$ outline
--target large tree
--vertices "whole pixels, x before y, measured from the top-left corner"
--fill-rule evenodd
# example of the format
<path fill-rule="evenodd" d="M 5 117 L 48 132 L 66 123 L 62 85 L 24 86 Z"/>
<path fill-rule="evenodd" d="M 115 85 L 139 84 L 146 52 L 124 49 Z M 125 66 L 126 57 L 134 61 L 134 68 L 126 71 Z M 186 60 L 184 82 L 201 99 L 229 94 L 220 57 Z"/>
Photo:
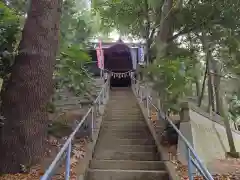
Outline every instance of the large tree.
<path fill-rule="evenodd" d="M 15 173 L 20 172 L 22 166 L 28 166 L 37 162 L 43 157 L 45 149 L 45 143 L 48 119 L 46 109 L 46 105 L 53 91 L 53 83 L 52 79 L 56 54 L 58 49 L 59 35 L 59 30 L 61 10 L 62 0 L 32 0 L 25 25 L 23 30 L 22 39 L 19 46 L 19 54 L 16 56 L 15 63 L 12 68 L 11 76 L 6 86 L 5 90 L 1 92 L 2 104 L 1 108 L 4 119 L 5 117 L 4 124 L 1 128 L 0 151 L 0 160 L 1 158 L 0 169 L 1 173 Z"/>

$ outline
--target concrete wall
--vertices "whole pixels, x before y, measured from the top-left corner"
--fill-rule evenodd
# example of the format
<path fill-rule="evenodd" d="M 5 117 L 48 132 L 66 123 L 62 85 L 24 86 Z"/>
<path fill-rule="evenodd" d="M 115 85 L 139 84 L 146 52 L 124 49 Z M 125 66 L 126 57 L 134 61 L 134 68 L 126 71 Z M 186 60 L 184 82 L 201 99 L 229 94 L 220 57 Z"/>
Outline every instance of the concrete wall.
<path fill-rule="evenodd" d="M 216 115 L 210 117 L 210 115 L 197 108 L 190 104 L 189 108 L 183 109 L 185 117 L 182 117 L 182 121 L 180 125 L 180 130 L 183 134 L 189 141 L 192 145 L 200 159 L 209 167 L 212 162 L 217 159 L 225 159 L 225 154 L 229 151 L 229 147 L 225 129 L 223 122 L 223 120 L 220 116 Z M 179 139 L 178 147 L 179 159 L 183 164 L 186 164 L 186 160 L 185 158 L 186 153 L 184 150 L 185 147 L 182 141 Z M 232 130 L 236 148 L 239 153 L 240 151 L 240 132 L 236 131 L 237 130 Z"/>

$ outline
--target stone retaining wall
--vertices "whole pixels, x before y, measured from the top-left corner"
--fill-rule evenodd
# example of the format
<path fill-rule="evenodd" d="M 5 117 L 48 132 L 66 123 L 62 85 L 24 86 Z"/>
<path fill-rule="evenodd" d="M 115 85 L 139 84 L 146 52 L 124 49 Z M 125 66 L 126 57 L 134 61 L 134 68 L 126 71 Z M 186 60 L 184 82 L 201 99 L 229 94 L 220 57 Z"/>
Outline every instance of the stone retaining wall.
<path fill-rule="evenodd" d="M 225 159 L 226 152 L 229 152 L 229 146 L 223 120 L 220 116 L 216 115 L 211 116 L 203 111 L 192 104 L 188 103 L 187 105 L 186 102 L 182 109 L 181 122 L 180 126 L 180 130 L 192 145 L 200 159 L 204 162 L 207 167 L 211 170 L 210 164 L 217 159 Z M 186 159 L 186 155 L 185 146 L 179 138 L 178 145 L 178 154 L 179 159 L 183 164 L 187 165 Z M 240 132 L 233 129 L 232 130 L 236 148 L 239 153 L 240 151 Z"/>

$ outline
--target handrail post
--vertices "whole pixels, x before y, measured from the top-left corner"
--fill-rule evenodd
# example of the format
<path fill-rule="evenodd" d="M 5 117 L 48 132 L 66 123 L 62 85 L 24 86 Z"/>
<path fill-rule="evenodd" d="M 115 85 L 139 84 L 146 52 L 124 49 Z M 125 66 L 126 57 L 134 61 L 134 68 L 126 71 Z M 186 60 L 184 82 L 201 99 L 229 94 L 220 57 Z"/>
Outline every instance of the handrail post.
<path fill-rule="evenodd" d="M 94 104 L 93 102 L 94 114 L 95 112 L 95 117 L 98 117 L 97 102 L 95 102 Z"/>
<path fill-rule="evenodd" d="M 147 97 L 145 98 L 147 98 L 146 102 L 147 112 L 148 120 L 150 117 L 150 111 L 149 107 L 150 109 L 149 104 L 149 97 L 147 92 Z"/>
<path fill-rule="evenodd" d="M 143 90 L 142 92 L 141 88 L 139 88 L 140 92 L 140 97 L 142 103 L 143 101 Z"/>
<path fill-rule="evenodd" d="M 104 87 L 100 93 L 100 103 L 101 105 L 104 104 Z"/>
<path fill-rule="evenodd" d="M 134 83 L 134 89 L 137 96 L 138 96 L 138 89 L 137 91 L 138 88 L 136 83 Z"/>
<path fill-rule="evenodd" d="M 94 127 L 94 109 L 92 106 L 91 113 L 91 140 L 93 141 Z"/>
<path fill-rule="evenodd" d="M 138 85 L 138 83 L 136 81 L 134 85 L 135 85 L 136 96 L 139 97 L 139 93 L 138 88 L 139 90 Z"/>
<path fill-rule="evenodd" d="M 100 104 L 100 98 L 99 98 L 97 103 L 98 105 L 97 110 L 98 108 L 98 115 L 100 115 L 100 106 L 101 102 Z"/>
<path fill-rule="evenodd" d="M 106 86 L 106 96 L 107 102 L 109 99 L 109 88 L 110 88 L 109 84 L 109 80 L 108 79 Z"/>
<path fill-rule="evenodd" d="M 70 140 L 70 142 L 67 149 L 66 164 L 66 169 L 65 180 L 69 180 L 70 179 L 71 165 L 71 149 L 72 143 Z"/>
<path fill-rule="evenodd" d="M 140 90 L 140 86 L 138 82 L 137 85 L 137 94 L 139 98 L 140 92 L 139 93 Z"/>
<path fill-rule="evenodd" d="M 189 180 L 194 180 L 193 173 L 193 167 L 192 161 L 191 157 L 192 159 L 190 150 L 187 146 L 186 144 L 187 155 L 188 167 L 188 172 Z"/>
<path fill-rule="evenodd" d="M 135 93 L 135 94 L 138 98 L 137 86 L 136 82 L 133 82 L 133 89 Z"/>
<path fill-rule="evenodd" d="M 137 82 L 135 81 L 133 81 L 134 89 L 137 95 Z"/>
<path fill-rule="evenodd" d="M 105 104 L 106 95 L 105 92 L 106 88 L 105 90 L 106 87 L 104 87 L 102 93 L 102 104 Z"/>
<path fill-rule="evenodd" d="M 106 97 L 106 86 L 104 86 L 103 91 L 103 99 L 107 98 Z"/>

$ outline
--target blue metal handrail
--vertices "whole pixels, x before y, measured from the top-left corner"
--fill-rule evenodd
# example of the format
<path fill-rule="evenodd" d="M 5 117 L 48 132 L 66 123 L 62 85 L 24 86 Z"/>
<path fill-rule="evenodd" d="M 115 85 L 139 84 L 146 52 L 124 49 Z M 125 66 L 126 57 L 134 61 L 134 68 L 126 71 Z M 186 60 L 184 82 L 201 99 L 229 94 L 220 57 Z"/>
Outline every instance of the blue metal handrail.
<path fill-rule="evenodd" d="M 53 161 L 44 174 L 41 178 L 41 180 L 49 180 L 53 174 L 56 167 L 57 167 L 58 163 L 61 159 L 62 158 L 66 156 L 65 180 L 69 180 L 70 178 L 70 174 L 71 162 L 70 164 L 72 145 L 72 141 L 74 138 L 74 137 L 84 123 L 86 122 L 87 118 L 90 114 L 91 112 L 91 125 L 92 123 L 91 132 L 91 136 L 93 136 L 93 132 L 94 116 L 95 110 L 94 105 L 96 105 L 100 106 L 101 102 L 102 104 L 104 100 L 108 100 L 109 86 L 109 79 L 108 79 L 103 86 L 92 106 L 89 108 L 87 112 L 81 120 L 74 130 L 69 136 L 65 143 Z M 66 151 L 66 155 L 65 153 Z"/>
<path fill-rule="evenodd" d="M 147 101 L 146 107 L 147 107 L 148 118 L 149 116 L 150 118 L 150 105 L 153 106 L 158 113 L 159 117 L 160 117 L 159 120 L 162 119 L 167 121 L 174 129 L 177 133 L 180 138 L 184 143 L 186 147 L 187 150 L 186 155 L 188 163 L 188 172 L 189 180 L 194 180 L 194 172 L 193 174 L 194 169 L 193 166 L 195 166 L 195 167 L 203 177 L 207 180 L 214 180 L 212 176 L 207 169 L 200 160 L 200 159 L 193 148 L 189 142 L 179 130 L 176 126 L 168 116 L 164 114 L 164 112 L 155 106 L 152 101 L 147 91 L 145 96 Z M 134 89 L 133 89 L 136 94 L 136 95 L 140 96 L 141 101 L 143 101 L 144 95 L 143 97 L 144 91 L 143 89 L 141 92 L 140 82 L 134 78 L 132 76 L 133 81 L 132 85 L 134 85 Z M 145 85 L 143 85 L 143 87 L 147 89 L 149 88 Z"/>

